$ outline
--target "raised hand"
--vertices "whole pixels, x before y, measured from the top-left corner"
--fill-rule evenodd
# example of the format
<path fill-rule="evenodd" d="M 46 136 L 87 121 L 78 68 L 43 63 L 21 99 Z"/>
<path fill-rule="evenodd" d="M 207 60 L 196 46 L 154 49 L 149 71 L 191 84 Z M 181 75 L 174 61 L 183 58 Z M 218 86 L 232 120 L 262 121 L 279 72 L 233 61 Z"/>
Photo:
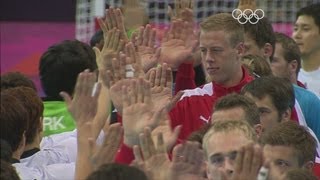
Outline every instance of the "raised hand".
<path fill-rule="evenodd" d="M 148 20 L 148 15 L 146 14 L 146 10 L 140 4 L 139 0 L 123 0 L 123 7 L 124 23 L 126 28 L 129 29 L 135 29 L 146 24 Z"/>
<path fill-rule="evenodd" d="M 235 170 L 231 178 L 233 180 L 256 180 L 260 169 L 262 165 L 263 161 L 262 151 L 261 147 L 257 145 L 255 147 L 255 145 L 251 143 L 243 147 L 238 151 L 236 159 Z"/>
<path fill-rule="evenodd" d="M 203 152 L 200 148 L 200 144 L 196 142 L 186 142 L 184 145 L 180 144 L 174 147 L 173 152 L 172 162 L 170 166 L 169 167 L 169 173 L 168 171 L 169 178 L 167 179 L 174 180 L 183 180 L 202 179 L 201 167 L 204 161 L 204 156 Z"/>
<path fill-rule="evenodd" d="M 135 160 L 133 161 L 133 165 L 134 165 L 141 169 L 148 175 L 149 179 L 165 180 L 168 179 L 168 172 L 167 170 L 170 165 L 170 161 L 166 152 L 166 148 L 164 142 L 163 137 L 161 133 L 157 134 L 157 140 L 158 141 L 154 142 L 151 136 L 150 127 L 149 129 L 148 127 L 144 129 L 144 133 L 140 135 L 139 140 L 140 138 L 140 148 L 136 145 L 133 150 L 134 152 Z M 140 150 L 141 150 L 142 154 L 141 156 Z"/>
<path fill-rule="evenodd" d="M 196 47 L 198 42 L 198 38 L 193 31 L 193 27 L 192 23 L 186 22 L 180 21 L 182 20 L 176 20 L 178 21 L 173 21 L 170 29 L 166 34 L 162 41 L 161 47 L 160 62 L 167 63 L 173 70 L 177 70 L 179 66 L 187 60 L 192 60 L 191 56 Z"/>
<path fill-rule="evenodd" d="M 78 154 L 77 153 L 76 168 L 75 179 L 83 179 L 83 177 L 86 177 L 103 164 L 112 163 L 114 159 L 121 141 L 122 133 L 122 126 L 118 123 L 110 125 L 107 129 L 105 137 L 103 142 L 100 146 L 96 144 L 96 139 L 92 135 L 92 131 L 93 127 L 91 121 L 84 124 L 83 128 L 79 129 L 77 134 Z"/>
<path fill-rule="evenodd" d="M 78 128 L 84 125 L 85 123 L 93 120 L 96 114 L 97 110 L 97 103 L 101 87 L 100 82 L 95 85 L 95 81 L 96 77 L 94 73 L 90 73 L 87 69 L 85 71 L 79 74 L 78 77 L 73 96 L 73 98 L 71 98 L 71 96 L 65 92 L 61 92 L 60 94 L 63 98 L 67 106 L 68 110 L 71 114 L 75 120 L 77 128 Z"/>
<path fill-rule="evenodd" d="M 192 0 L 175 0 L 174 9 L 174 11 L 169 5 L 168 8 L 168 14 L 171 20 L 172 21 L 179 20 L 177 19 L 184 21 L 193 22 L 193 13 L 194 1 Z"/>
<path fill-rule="evenodd" d="M 99 18 L 98 21 L 99 24 L 104 33 L 109 31 L 113 29 L 118 29 L 120 32 L 120 38 L 124 40 L 126 42 L 128 42 L 128 37 L 125 28 L 124 22 L 124 18 L 120 9 L 118 8 L 116 9 L 112 8 L 108 8 L 110 9 L 106 10 L 106 15 L 104 19 L 103 18 Z"/>
<path fill-rule="evenodd" d="M 114 162 L 114 159 L 120 144 L 122 136 L 122 132 L 123 130 L 119 122 L 111 125 L 107 128 L 105 132 L 105 136 L 103 142 L 100 146 L 96 144 L 96 140 L 90 138 L 89 140 L 91 152 L 90 157 L 91 155 L 91 161 L 90 161 L 94 169 L 98 169 L 101 165 Z"/>
<path fill-rule="evenodd" d="M 144 72 L 146 72 L 156 65 L 160 56 L 160 48 L 155 48 L 156 34 L 156 30 L 151 28 L 152 27 L 148 24 L 144 29 L 144 27 L 140 27 L 138 36 L 137 37 L 135 43 L 136 48 L 137 46 L 137 51 L 140 57 L 141 57 L 141 61 Z"/>
<path fill-rule="evenodd" d="M 159 123 L 160 119 L 160 115 L 164 109 L 155 110 L 155 105 L 151 99 L 151 91 L 150 84 L 141 78 L 137 80 L 133 79 L 132 78 L 130 87 L 122 87 L 123 106 L 123 110 L 122 114 L 123 116 L 124 138 L 124 143 L 129 146 L 133 147 L 133 145 L 137 145 L 139 142 L 139 134 L 143 132 L 144 127 L 149 127 L 153 130 Z"/>
<path fill-rule="evenodd" d="M 100 71 L 105 71 L 105 70 L 109 71 L 113 71 L 112 66 L 112 59 L 114 58 L 118 58 L 119 54 L 119 52 L 123 50 L 124 46 L 124 42 L 121 38 L 120 35 L 120 31 L 116 29 L 111 29 L 113 30 L 105 31 L 104 29 L 104 45 L 101 51 L 97 48 L 95 47 L 93 48 L 95 52 L 97 61 L 97 64 Z"/>

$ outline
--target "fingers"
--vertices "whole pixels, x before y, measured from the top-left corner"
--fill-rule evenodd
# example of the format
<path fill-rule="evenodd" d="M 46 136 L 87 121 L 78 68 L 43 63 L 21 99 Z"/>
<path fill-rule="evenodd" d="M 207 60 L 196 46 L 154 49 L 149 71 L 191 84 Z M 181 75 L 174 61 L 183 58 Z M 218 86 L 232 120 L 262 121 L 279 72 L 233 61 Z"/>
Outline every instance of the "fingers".
<path fill-rule="evenodd" d="M 135 159 L 136 162 L 139 163 L 143 162 L 143 158 L 142 158 L 139 146 L 135 145 L 133 147 L 133 151 Z"/>
<path fill-rule="evenodd" d="M 243 159 L 243 169 L 245 169 L 249 171 L 250 173 L 251 171 L 252 164 L 253 154 L 253 144 L 248 144 L 250 145 L 245 146 L 245 151 Z"/>
<path fill-rule="evenodd" d="M 143 38 L 142 45 L 144 46 L 148 46 L 150 36 L 151 32 L 150 33 L 151 29 L 151 26 L 148 24 L 145 28 L 143 34 Z"/>
<path fill-rule="evenodd" d="M 164 142 L 163 134 L 161 132 L 157 134 L 157 153 L 166 153 L 166 146 Z"/>
<path fill-rule="evenodd" d="M 243 161 L 244 157 L 245 147 L 242 147 L 238 150 L 237 154 L 236 159 L 235 163 L 236 161 L 235 168 L 235 173 L 239 172 L 238 173 L 242 171 L 243 165 Z"/>
<path fill-rule="evenodd" d="M 72 101 L 72 99 L 70 95 L 66 92 L 60 92 L 60 96 L 62 97 L 65 102 L 68 108 L 68 105 L 69 107 Z"/>
<path fill-rule="evenodd" d="M 171 110 L 180 99 L 182 97 L 183 93 L 182 91 L 179 91 L 168 104 L 166 108 L 168 112 Z"/>

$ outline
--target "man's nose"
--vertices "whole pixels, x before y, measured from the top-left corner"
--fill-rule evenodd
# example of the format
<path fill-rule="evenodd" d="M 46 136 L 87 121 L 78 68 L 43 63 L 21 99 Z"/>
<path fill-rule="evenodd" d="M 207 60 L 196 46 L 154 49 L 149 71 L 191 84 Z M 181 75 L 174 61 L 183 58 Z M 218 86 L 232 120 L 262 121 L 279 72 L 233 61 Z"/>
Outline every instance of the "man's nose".
<path fill-rule="evenodd" d="M 222 171 L 229 177 L 231 177 L 231 175 L 232 175 L 234 171 L 234 167 L 232 162 L 227 158 L 226 157 L 226 161 L 225 159 L 223 166 L 219 169 Z"/>

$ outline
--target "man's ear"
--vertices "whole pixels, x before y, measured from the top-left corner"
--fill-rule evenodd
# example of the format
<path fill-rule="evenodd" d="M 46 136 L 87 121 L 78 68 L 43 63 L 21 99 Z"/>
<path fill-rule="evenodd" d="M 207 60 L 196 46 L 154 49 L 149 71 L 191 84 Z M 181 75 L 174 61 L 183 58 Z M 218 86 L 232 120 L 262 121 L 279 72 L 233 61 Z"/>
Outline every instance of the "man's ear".
<path fill-rule="evenodd" d="M 296 75 L 297 70 L 298 66 L 298 64 L 297 60 L 292 60 L 289 64 L 288 62 L 288 66 L 290 70 L 291 75 L 292 73 Z"/>
<path fill-rule="evenodd" d="M 265 43 L 264 47 L 263 48 L 263 54 L 265 58 L 269 59 L 270 62 L 270 57 L 271 57 L 274 51 L 274 49 L 270 43 Z"/>
<path fill-rule="evenodd" d="M 313 171 L 314 163 L 315 162 L 309 161 L 305 163 L 304 162 L 303 168 L 309 171 Z"/>
<path fill-rule="evenodd" d="M 242 57 L 244 55 L 245 51 L 245 47 L 243 42 L 239 42 L 241 43 L 237 44 L 236 48 L 237 52 L 238 55 Z"/>
<path fill-rule="evenodd" d="M 291 120 L 291 110 L 289 107 L 287 110 L 282 113 L 281 117 L 281 121 L 283 122 Z"/>
<path fill-rule="evenodd" d="M 254 124 L 254 129 L 256 133 L 258 139 L 259 139 L 262 133 L 262 128 L 261 124 L 256 124 L 255 126 Z"/>

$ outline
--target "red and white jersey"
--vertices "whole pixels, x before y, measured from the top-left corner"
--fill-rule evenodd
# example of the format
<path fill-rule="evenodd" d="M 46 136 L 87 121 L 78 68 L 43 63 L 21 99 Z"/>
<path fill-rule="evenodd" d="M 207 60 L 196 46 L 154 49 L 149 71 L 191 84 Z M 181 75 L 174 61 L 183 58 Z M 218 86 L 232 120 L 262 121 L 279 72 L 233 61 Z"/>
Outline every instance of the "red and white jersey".
<path fill-rule="evenodd" d="M 189 90 L 185 90 L 183 95 L 176 105 L 170 112 L 171 124 L 173 128 L 178 125 L 182 125 L 182 129 L 180 133 L 179 139 L 183 140 L 187 139 L 190 134 L 195 131 L 200 129 L 203 125 L 210 122 L 213 109 L 215 103 L 219 98 L 231 93 L 239 93 L 243 87 L 248 83 L 254 79 L 250 76 L 247 71 L 243 69 L 243 79 L 235 86 L 227 88 L 212 82 L 209 83 L 197 88 Z"/>

